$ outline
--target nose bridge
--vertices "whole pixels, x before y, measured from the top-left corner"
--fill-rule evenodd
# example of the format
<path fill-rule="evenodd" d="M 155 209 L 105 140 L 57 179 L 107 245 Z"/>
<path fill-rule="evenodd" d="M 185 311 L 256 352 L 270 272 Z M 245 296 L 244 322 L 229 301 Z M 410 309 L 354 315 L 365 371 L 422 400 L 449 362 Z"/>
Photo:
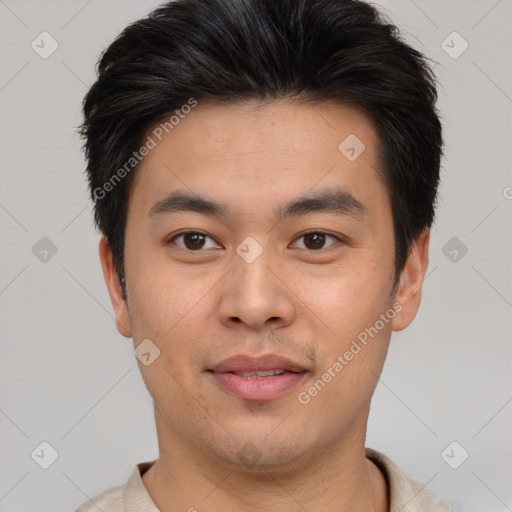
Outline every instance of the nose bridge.
<path fill-rule="evenodd" d="M 233 277 L 237 295 L 241 294 L 250 296 L 259 297 L 268 301 L 273 292 L 275 285 L 275 276 L 272 270 L 272 264 L 276 260 L 267 244 L 264 246 L 253 237 L 248 237 L 236 247 L 236 255 L 234 258 L 234 270 Z"/>
<path fill-rule="evenodd" d="M 260 328 L 270 319 L 274 322 L 288 323 L 293 315 L 293 307 L 285 287 L 277 276 L 275 256 L 269 248 L 265 247 L 251 237 L 247 237 L 236 249 L 237 254 L 233 254 L 233 271 L 229 273 L 229 285 L 221 300 L 220 309 L 220 315 L 223 322 L 240 321 L 254 328 Z"/>

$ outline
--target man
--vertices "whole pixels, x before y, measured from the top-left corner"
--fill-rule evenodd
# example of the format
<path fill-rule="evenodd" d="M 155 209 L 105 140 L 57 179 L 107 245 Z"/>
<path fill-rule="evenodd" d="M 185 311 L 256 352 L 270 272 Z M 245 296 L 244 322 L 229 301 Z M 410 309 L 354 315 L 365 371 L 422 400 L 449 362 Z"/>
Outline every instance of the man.
<path fill-rule="evenodd" d="M 392 332 L 407 328 L 417 313 L 427 266 L 430 228 L 434 218 L 442 144 L 441 128 L 436 109 L 436 84 L 423 56 L 402 41 L 396 29 L 368 4 L 353 0 L 181 0 L 163 5 L 147 17 L 127 27 L 100 58 L 97 81 L 84 99 L 83 134 L 96 224 L 101 231 L 100 258 L 120 334 L 133 339 L 142 375 L 153 400 L 160 457 L 135 466 L 128 482 L 84 503 L 78 511 L 321 511 L 430 512 L 449 511 L 452 507 L 406 477 L 387 456 L 364 446 L 371 398 L 383 366 Z"/>

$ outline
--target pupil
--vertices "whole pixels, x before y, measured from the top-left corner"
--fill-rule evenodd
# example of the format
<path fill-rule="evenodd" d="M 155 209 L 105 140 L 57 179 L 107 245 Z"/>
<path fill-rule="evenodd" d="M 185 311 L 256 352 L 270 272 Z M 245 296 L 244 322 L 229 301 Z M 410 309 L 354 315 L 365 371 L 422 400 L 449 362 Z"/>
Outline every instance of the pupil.
<path fill-rule="evenodd" d="M 204 236 L 200 234 L 185 234 L 184 239 L 187 246 L 189 249 L 187 242 L 187 241 L 191 241 L 192 248 L 196 248 L 200 247 L 202 242 L 204 242 L 203 237 L 204 239 Z"/>
<path fill-rule="evenodd" d="M 310 247 L 306 241 L 306 246 L 309 248 L 317 249 L 318 248 L 322 245 L 325 240 L 325 235 L 320 233 L 313 233 L 311 234 L 307 234 L 306 236 L 306 240 L 314 239 L 313 245 L 314 246 Z"/>

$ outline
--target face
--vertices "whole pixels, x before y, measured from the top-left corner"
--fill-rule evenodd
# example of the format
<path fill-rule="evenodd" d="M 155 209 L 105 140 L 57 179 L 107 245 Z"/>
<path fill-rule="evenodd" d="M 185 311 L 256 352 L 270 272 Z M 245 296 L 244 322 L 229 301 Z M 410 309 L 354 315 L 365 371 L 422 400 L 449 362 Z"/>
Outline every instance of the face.
<path fill-rule="evenodd" d="M 421 298 L 421 284 L 428 262 L 428 230 L 414 245 L 395 296 L 391 296 L 394 274 L 394 242 L 390 200 L 385 186 L 377 174 L 377 135 L 369 118 L 351 107 L 326 103 L 313 106 L 278 101 L 268 105 L 198 105 L 149 152 L 138 169 L 131 191 L 126 229 L 125 262 L 128 302 L 124 303 L 107 242 L 100 242 L 100 256 L 120 332 L 142 346 L 150 364 L 138 364 L 153 400 L 160 444 L 163 438 L 196 449 L 210 458 L 234 464 L 246 460 L 272 466 L 297 462 L 364 436 L 371 397 L 382 369 L 391 332 L 405 328 L 415 316 Z"/>

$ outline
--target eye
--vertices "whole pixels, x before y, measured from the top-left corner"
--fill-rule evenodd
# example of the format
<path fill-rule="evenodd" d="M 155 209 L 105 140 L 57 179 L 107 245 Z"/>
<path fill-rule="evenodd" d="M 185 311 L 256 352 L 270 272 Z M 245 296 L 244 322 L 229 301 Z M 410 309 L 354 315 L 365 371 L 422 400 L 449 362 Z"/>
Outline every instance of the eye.
<path fill-rule="evenodd" d="M 181 248 L 190 251 L 197 252 L 204 249 L 220 247 L 214 243 L 209 248 L 205 241 L 207 239 L 213 240 L 211 237 L 201 232 L 195 231 L 185 231 L 175 235 L 166 242 L 166 244 L 175 243 Z M 299 236 L 296 240 L 304 239 L 305 241 L 302 248 L 299 246 L 300 249 L 307 249 L 313 251 L 318 251 L 326 248 L 325 243 L 328 238 L 332 239 L 334 242 L 327 246 L 328 247 L 341 240 L 337 237 L 321 231 L 309 231 Z M 178 238 L 183 240 L 183 244 L 177 243 Z"/>
<path fill-rule="evenodd" d="M 303 233 L 297 240 L 304 238 L 306 242 L 302 248 L 309 249 L 314 251 L 324 249 L 324 245 L 327 237 L 335 240 L 336 241 L 340 241 L 340 239 L 330 234 L 319 231 L 308 231 L 310 232 Z"/>
<path fill-rule="evenodd" d="M 185 231 L 175 235 L 166 242 L 166 245 L 171 243 L 178 239 L 183 238 L 184 245 L 176 244 L 181 248 L 192 251 L 197 251 L 206 248 L 211 248 L 204 245 L 206 239 L 214 240 L 206 234 L 200 232 L 194 231 Z M 219 247 L 214 244 L 212 247 Z"/>

